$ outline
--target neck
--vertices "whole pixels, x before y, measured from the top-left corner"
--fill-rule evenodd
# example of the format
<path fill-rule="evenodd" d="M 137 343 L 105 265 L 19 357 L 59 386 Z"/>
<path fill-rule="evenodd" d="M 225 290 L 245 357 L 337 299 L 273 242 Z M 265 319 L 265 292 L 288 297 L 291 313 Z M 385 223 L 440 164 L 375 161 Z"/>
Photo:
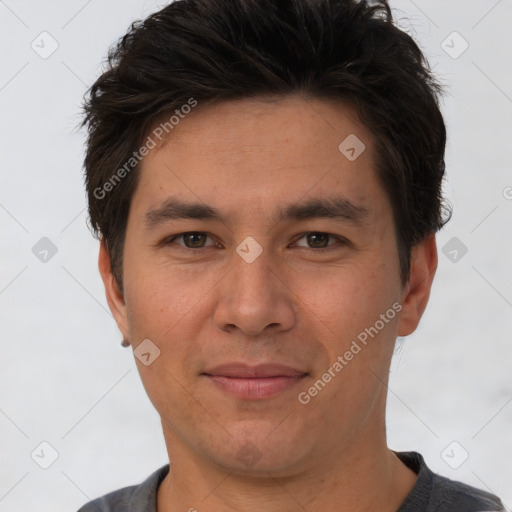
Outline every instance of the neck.
<path fill-rule="evenodd" d="M 343 446 L 341 452 L 329 450 L 329 458 L 324 456 L 313 462 L 304 463 L 304 467 L 291 470 L 286 474 L 275 475 L 270 472 L 258 475 L 238 472 L 217 466 L 191 452 L 164 428 L 167 447 L 172 447 L 170 472 L 159 487 L 157 499 L 157 512 L 169 512 L 207 510 L 214 512 L 296 512 L 300 510 L 321 510 L 325 512 L 374 512 L 377 503 L 380 512 L 396 512 L 415 484 L 417 475 L 403 464 L 394 453 L 387 448 L 385 438 L 379 442 L 371 441 L 378 438 L 373 431 L 373 437 L 359 436 L 358 443 L 351 443 L 350 448 Z"/>

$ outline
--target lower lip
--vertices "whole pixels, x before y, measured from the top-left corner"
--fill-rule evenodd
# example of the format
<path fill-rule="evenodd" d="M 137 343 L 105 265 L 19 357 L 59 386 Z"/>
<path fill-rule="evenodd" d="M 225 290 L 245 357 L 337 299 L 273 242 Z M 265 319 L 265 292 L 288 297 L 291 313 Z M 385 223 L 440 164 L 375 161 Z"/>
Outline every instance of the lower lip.
<path fill-rule="evenodd" d="M 253 400 L 269 398 L 295 387 L 306 375 L 294 377 L 281 376 L 260 378 L 239 378 L 220 376 L 216 376 L 206 375 L 218 388 L 240 399 L 253 399 Z"/>

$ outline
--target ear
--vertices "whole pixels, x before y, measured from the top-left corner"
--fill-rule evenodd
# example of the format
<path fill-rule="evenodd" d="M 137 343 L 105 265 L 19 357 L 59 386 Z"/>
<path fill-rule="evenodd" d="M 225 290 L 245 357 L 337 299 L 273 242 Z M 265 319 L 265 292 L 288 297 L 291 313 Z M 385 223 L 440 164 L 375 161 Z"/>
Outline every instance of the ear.
<path fill-rule="evenodd" d="M 406 336 L 415 331 L 426 308 L 428 301 L 434 276 L 437 269 L 438 259 L 435 234 L 431 233 L 419 244 L 411 249 L 411 268 L 408 282 L 404 289 L 402 297 L 402 309 L 398 326 L 398 336 Z"/>
<path fill-rule="evenodd" d="M 100 247 L 98 264 L 100 273 L 104 284 L 107 302 L 117 324 L 124 338 L 128 340 L 129 339 L 128 326 L 126 312 L 126 308 L 123 295 L 119 287 L 111 270 L 111 260 L 106 245 L 102 239 L 100 243 Z"/>

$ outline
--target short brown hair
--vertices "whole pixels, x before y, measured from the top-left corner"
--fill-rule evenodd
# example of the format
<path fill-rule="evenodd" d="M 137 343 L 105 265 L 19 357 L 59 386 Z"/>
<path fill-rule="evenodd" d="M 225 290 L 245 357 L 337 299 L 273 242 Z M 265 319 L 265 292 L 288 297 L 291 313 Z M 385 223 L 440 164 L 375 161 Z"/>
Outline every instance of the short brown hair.
<path fill-rule="evenodd" d="M 371 2 L 352 0 L 177 0 L 142 21 L 133 22 L 129 30 L 109 52 L 107 69 L 90 88 L 84 103 L 84 124 L 88 129 L 85 171 L 90 223 L 95 233 L 102 236 L 110 255 L 113 274 L 122 290 L 123 248 L 130 204 L 137 182 L 138 163 L 134 156 L 157 119 L 173 113 L 192 99 L 202 105 L 233 99 L 302 93 L 312 97 L 347 101 L 357 109 L 361 120 L 376 137 L 378 175 L 391 201 L 396 228 L 401 278 L 404 285 L 409 278 L 411 249 L 427 235 L 440 229 L 450 218 L 442 219 L 442 210 L 450 211 L 443 203 L 441 188 L 445 169 L 444 158 L 446 132 L 438 101 L 442 88 L 432 74 L 422 53 L 412 38 L 394 25 L 390 8 L 386 1 Z"/>

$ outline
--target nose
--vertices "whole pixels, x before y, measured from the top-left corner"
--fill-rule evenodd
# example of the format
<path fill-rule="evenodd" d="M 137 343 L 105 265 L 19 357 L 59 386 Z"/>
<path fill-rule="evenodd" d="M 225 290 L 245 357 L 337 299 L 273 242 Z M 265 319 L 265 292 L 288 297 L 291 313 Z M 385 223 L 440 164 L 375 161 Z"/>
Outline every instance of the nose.
<path fill-rule="evenodd" d="M 235 252 L 233 256 L 232 269 L 228 274 L 219 284 L 220 288 L 214 316 L 214 321 L 218 328 L 225 331 L 232 331 L 239 329 L 244 335 L 254 337 L 287 331 L 292 328 L 296 319 L 296 307 L 294 307 L 294 295 L 291 289 L 286 284 L 284 273 L 279 270 L 280 265 L 273 263 L 264 250 L 253 262 L 247 262 Z"/>

